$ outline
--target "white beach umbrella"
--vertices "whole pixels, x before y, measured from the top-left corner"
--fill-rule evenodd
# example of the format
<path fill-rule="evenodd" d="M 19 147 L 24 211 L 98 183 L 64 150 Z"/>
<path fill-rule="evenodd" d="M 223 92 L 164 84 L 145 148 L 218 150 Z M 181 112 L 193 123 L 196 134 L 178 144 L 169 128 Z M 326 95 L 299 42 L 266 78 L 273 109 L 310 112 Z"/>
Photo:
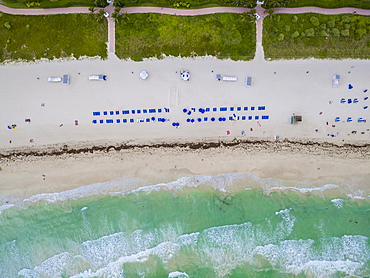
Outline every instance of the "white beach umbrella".
<path fill-rule="evenodd" d="M 147 78 L 149 75 L 147 71 L 141 71 L 140 74 L 141 79 L 143 79 L 143 80 Z"/>

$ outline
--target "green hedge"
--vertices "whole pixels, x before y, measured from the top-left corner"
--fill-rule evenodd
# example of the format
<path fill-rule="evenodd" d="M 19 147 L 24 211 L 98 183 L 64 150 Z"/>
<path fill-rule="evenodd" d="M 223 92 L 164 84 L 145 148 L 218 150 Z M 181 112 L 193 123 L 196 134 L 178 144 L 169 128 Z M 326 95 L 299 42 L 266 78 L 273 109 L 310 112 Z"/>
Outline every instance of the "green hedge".
<path fill-rule="evenodd" d="M 370 59 L 370 17 L 352 14 L 340 15 L 324 15 L 311 13 L 297 15 L 287 14 L 275 14 L 264 19 L 263 36 L 263 45 L 266 58 L 277 59 L 291 59 L 315 57 L 316 58 L 331 58 L 335 59 L 350 58 Z"/>
<path fill-rule="evenodd" d="M 115 3 L 116 6 L 124 7 L 133 6 L 149 6 L 177 8 L 197 8 L 211 6 L 234 6 L 247 7 L 252 8 L 256 6 L 256 1 L 254 0 L 195 0 L 139 0 L 116 0 Z"/>
<path fill-rule="evenodd" d="M 263 6 L 264 8 L 289 7 L 316 7 L 329 8 L 352 7 L 357 8 L 370 9 L 370 1 L 366 0 L 266 0 Z"/>
<path fill-rule="evenodd" d="M 15 60 L 20 59 L 28 61 L 44 58 L 50 59 L 73 56 L 77 58 L 84 56 L 99 56 L 103 58 L 107 57 L 106 43 L 107 39 L 107 20 L 102 20 L 98 21 L 98 16 L 94 14 L 80 14 L 36 16 L 11 15 L 0 13 L 0 45 L 1 51 L 0 62 L 7 60 Z"/>
<path fill-rule="evenodd" d="M 99 7 L 105 7 L 109 4 L 104 0 L 2 0 L 2 4 L 13 8 L 48 8 L 71 7 L 81 7 L 79 6 L 86 7 L 94 6 Z"/>
<path fill-rule="evenodd" d="M 336 1 L 330 0 L 297 0 L 289 1 L 286 6 L 287 7 L 294 7 L 313 6 L 325 8 L 331 8 L 350 7 L 368 9 L 370 9 L 370 1 L 366 0 L 334 0 Z"/>
<path fill-rule="evenodd" d="M 119 58 L 124 59 L 130 58 L 134 60 L 139 61 L 144 58 L 155 57 L 161 58 L 162 54 L 185 57 L 211 55 L 221 58 L 230 58 L 234 60 L 248 60 L 253 59 L 256 47 L 255 28 L 255 23 L 250 21 L 248 17 L 238 14 L 222 14 L 204 15 L 191 17 L 189 16 L 178 16 L 154 14 L 126 14 L 119 16 L 116 22 L 116 54 Z"/>

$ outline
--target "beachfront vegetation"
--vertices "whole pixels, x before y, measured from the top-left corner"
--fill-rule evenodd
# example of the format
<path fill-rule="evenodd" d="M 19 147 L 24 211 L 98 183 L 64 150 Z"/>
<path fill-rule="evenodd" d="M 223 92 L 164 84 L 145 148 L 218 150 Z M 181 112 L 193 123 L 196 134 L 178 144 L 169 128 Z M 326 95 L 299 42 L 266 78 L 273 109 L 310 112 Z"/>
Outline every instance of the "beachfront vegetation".
<path fill-rule="evenodd" d="M 162 54 L 167 55 L 187 57 L 211 55 L 221 59 L 228 58 L 235 60 L 248 60 L 253 59 L 256 47 L 255 31 L 255 22 L 250 20 L 249 15 L 225 13 L 226 14 L 219 14 L 195 16 L 191 17 L 187 16 L 179 16 L 155 14 L 125 14 L 118 16 L 116 23 L 116 54 L 119 58 L 124 59 L 130 58 L 134 60 L 139 61 L 145 58 L 153 57 L 162 58 Z"/>
<path fill-rule="evenodd" d="M 99 21 L 96 14 L 82 14 L 35 16 L 12 15 L 0 13 L 0 45 L 1 51 L 0 62 L 7 60 L 22 60 L 29 61 L 44 58 L 50 59 L 57 58 L 61 58 L 73 56 L 77 58 L 84 56 L 99 56 L 103 58 L 107 57 L 106 43 L 107 37 L 107 20 Z"/>
<path fill-rule="evenodd" d="M 76 7 L 80 6 L 87 7 L 91 6 L 100 7 L 104 7 L 108 5 L 108 4 L 106 0 L 38 0 L 34 1 L 30 0 L 2 0 L 1 3 L 9 7 L 16 8 L 48 8 L 71 7 Z"/>
<path fill-rule="evenodd" d="M 368 0 L 334 0 L 336 1 L 330 0 L 288 0 L 288 1 L 285 6 L 288 7 L 304 7 L 302 6 L 308 7 L 313 6 L 325 8 L 331 8 L 350 7 L 368 9 L 370 9 L 370 1 Z"/>
<path fill-rule="evenodd" d="M 293 59 L 314 57 L 317 58 L 331 58 L 335 59 L 352 58 L 370 59 L 370 17 L 355 15 L 356 14 L 326 15 L 310 13 L 297 15 L 287 14 L 273 15 L 265 18 L 263 32 L 263 44 L 265 57 L 273 59 Z"/>
<path fill-rule="evenodd" d="M 159 7 L 180 8 L 184 9 L 189 8 L 199 8 L 213 6 L 232 6 L 245 7 L 252 8 L 256 6 L 256 0 L 212 0 L 214 1 L 208 0 L 115 0 L 115 5 L 120 7 L 137 6 L 155 6 Z"/>

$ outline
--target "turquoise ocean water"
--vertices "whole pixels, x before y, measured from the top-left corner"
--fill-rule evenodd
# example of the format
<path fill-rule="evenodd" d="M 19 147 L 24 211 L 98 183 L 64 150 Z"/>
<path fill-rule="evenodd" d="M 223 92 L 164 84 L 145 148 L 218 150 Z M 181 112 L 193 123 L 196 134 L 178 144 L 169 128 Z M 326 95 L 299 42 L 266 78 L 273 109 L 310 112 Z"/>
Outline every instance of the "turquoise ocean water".
<path fill-rule="evenodd" d="M 260 179 L 249 174 L 232 174 L 213 177 L 204 176 L 186 177 L 167 183 L 152 185 L 144 180 L 128 178 L 83 187 L 59 193 L 37 195 L 25 200 L 2 200 L 0 219 L 0 277 L 210 277 L 370 277 L 370 208 L 369 195 L 360 190 L 348 194 L 348 188 L 353 188 L 355 184 L 326 184 L 304 187 L 309 181 L 290 182 L 271 179 Z"/>

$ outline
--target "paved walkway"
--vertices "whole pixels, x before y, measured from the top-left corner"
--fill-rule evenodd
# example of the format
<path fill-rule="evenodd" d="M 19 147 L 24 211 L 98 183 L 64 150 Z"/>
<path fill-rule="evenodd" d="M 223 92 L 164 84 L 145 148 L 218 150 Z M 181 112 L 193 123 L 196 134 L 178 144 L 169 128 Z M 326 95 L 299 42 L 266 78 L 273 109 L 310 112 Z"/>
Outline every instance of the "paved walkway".
<path fill-rule="evenodd" d="M 250 11 L 250 8 L 228 7 L 217 7 L 197 9 L 179 9 L 155 7 L 128 7 L 121 9 L 121 13 L 157 13 L 175 15 L 189 16 L 209 14 L 220 13 L 241 13 Z M 90 12 L 88 7 L 74 7 L 45 9 L 15 9 L 0 5 L 0 12 L 17 15 L 38 15 L 61 14 L 88 13 Z M 329 9 L 314 7 L 301 7 L 297 8 L 276 8 L 274 14 L 281 13 L 289 14 L 312 13 L 318 13 L 330 15 L 335 14 L 354 13 L 361 15 L 366 15 L 370 16 L 370 10 L 350 8 L 345 8 Z M 264 19 L 266 10 L 259 6 L 256 7 L 257 12 L 261 17 L 256 23 L 256 39 L 257 43 L 256 48 L 256 55 L 255 60 L 265 56 L 263 54 L 262 41 L 263 19 Z M 115 20 L 109 16 L 108 19 L 108 52 L 113 53 L 115 52 Z M 114 10 L 114 6 L 112 4 L 103 9 L 111 15 Z"/>

